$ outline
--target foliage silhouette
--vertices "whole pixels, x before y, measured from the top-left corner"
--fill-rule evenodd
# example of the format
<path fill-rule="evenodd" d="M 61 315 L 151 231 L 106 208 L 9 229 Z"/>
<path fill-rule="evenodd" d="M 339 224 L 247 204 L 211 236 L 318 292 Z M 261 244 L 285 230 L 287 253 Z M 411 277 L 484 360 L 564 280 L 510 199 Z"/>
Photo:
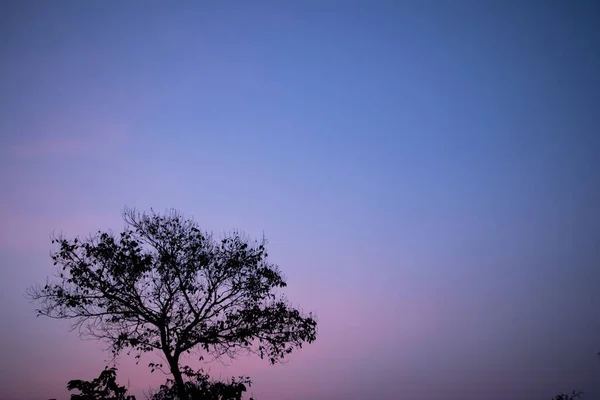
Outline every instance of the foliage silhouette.
<path fill-rule="evenodd" d="M 110 368 L 106 367 L 100 374 L 99 377 L 92 380 L 93 381 L 72 380 L 68 382 L 67 387 L 68 391 L 79 390 L 80 394 L 71 394 L 71 400 L 136 400 L 135 396 L 131 395 L 126 395 L 127 391 L 127 388 L 123 386 L 119 386 L 116 382 L 116 368 Z"/>
<path fill-rule="evenodd" d="M 209 355 L 217 359 L 224 357 L 234 358 L 243 353 L 254 353 L 274 364 L 299 347 L 316 339 L 316 321 L 311 314 L 305 315 L 290 306 L 284 298 L 276 296 L 275 290 L 287 286 L 278 267 L 267 260 L 266 240 L 250 243 L 238 231 L 218 241 L 210 234 L 201 231 L 193 220 L 184 218 L 174 209 L 162 215 L 155 213 L 139 213 L 133 209 L 124 209 L 123 216 L 126 225 L 124 231 L 117 237 L 110 232 L 100 232 L 85 239 L 66 239 L 62 235 L 52 240 L 60 247 L 51 257 L 59 268 L 57 282 L 29 288 L 28 297 L 40 303 L 37 315 L 73 320 L 72 328 L 79 330 L 80 335 L 106 341 L 115 356 L 124 351 L 135 351 L 138 360 L 142 353 L 158 350 L 164 355 L 168 369 L 173 376 L 174 386 L 180 400 L 189 399 L 180 364 L 182 354 L 198 351 L 199 358 Z M 162 364 L 150 363 L 151 369 L 162 368 Z"/>
<path fill-rule="evenodd" d="M 194 371 L 186 365 L 182 370 L 182 374 L 186 377 L 185 386 L 190 400 L 241 400 L 243 394 L 251 383 L 250 379 L 247 377 L 232 378 L 230 383 L 219 382 L 211 380 L 209 376 L 202 371 Z M 169 379 L 165 385 L 161 385 L 160 389 L 150 398 L 153 400 L 177 400 L 177 391 L 173 380 Z"/>
<path fill-rule="evenodd" d="M 584 392 L 578 391 L 573 391 L 571 395 L 565 394 L 560 394 L 554 397 L 553 400 L 572 400 L 579 399 L 583 393 Z"/>

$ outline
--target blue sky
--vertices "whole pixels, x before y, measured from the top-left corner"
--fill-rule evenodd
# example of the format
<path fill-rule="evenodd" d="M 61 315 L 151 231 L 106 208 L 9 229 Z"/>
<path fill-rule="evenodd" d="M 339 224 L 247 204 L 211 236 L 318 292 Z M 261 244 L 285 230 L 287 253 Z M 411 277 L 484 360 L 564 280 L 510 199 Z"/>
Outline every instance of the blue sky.
<path fill-rule="evenodd" d="M 270 253 L 288 277 L 290 300 L 319 315 L 320 338 L 281 367 L 269 367 L 253 359 L 229 368 L 255 377 L 254 395 L 261 400 L 396 398 L 401 394 L 416 399 L 544 398 L 577 388 L 599 395 L 600 307 L 598 238 L 600 234 L 600 135 L 600 30 L 596 27 L 600 9 L 593 1 L 396 1 L 112 2 L 4 2 L 0 7 L 0 183 L 4 189 L 0 201 L 0 260 L 4 275 L 0 288 L 7 298 L 0 307 L 5 324 L 0 329 L 0 391 L 10 398 L 66 398 L 66 380 L 97 376 L 105 357 L 95 343 L 81 342 L 61 322 L 38 319 L 23 296 L 24 288 L 52 274 L 49 234 L 54 230 L 80 236 L 99 229 L 121 229 L 120 210 L 126 205 L 143 209 L 175 207 L 217 233 L 238 228 L 270 239 Z M 121 371 L 137 393 L 162 380 L 125 359 Z"/>

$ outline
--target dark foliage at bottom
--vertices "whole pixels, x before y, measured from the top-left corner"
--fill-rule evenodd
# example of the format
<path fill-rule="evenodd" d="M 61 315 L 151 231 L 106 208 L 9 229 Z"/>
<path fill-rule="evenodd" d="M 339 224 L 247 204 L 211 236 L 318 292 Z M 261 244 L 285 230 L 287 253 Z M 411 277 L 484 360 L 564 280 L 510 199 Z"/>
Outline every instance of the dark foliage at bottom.
<path fill-rule="evenodd" d="M 185 389 L 190 400 L 241 400 L 244 393 L 251 384 L 251 380 L 247 377 L 232 378 L 230 382 L 221 382 L 210 379 L 209 375 L 201 371 L 195 371 L 186 366 L 182 371 L 182 375 L 186 378 Z M 127 394 L 127 388 L 116 383 L 116 375 L 117 369 L 113 367 L 106 367 L 97 378 L 90 381 L 76 380 L 69 381 L 67 387 L 68 391 L 77 390 L 81 393 L 71 395 L 71 400 L 136 400 L 135 396 Z M 177 387 L 172 379 L 168 379 L 166 384 L 160 386 L 159 390 L 151 394 L 151 400 L 178 400 Z"/>
<path fill-rule="evenodd" d="M 77 390 L 81 393 L 71 395 L 71 400 L 136 400 L 134 395 L 126 395 L 128 389 L 123 386 L 119 386 L 116 382 L 116 373 L 117 369 L 113 367 L 111 368 L 106 367 L 100 374 L 98 378 L 93 379 L 92 381 L 72 380 L 68 382 L 67 387 L 68 391 Z"/>
<path fill-rule="evenodd" d="M 250 378 L 246 377 L 232 378 L 231 382 L 227 383 L 211 380 L 209 376 L 202 371 L 195 371 L 187 366 L 183 368 L 182 373 L 186 378 L 185 387 L 190 400 L 241 400 L 243 394 L 251 384 Z M 173 380 L 168 379 L 166 384 L 161 386 L 159 390 L 152 396 L 152 400 L 174 400 L 178 399 L 176 387 Z"/>

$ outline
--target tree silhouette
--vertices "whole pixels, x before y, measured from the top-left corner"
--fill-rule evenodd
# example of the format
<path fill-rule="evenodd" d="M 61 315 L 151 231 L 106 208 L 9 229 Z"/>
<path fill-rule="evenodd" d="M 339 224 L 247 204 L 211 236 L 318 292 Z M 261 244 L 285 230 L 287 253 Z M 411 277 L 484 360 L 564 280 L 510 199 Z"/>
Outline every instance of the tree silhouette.
<path fill-rule="evenodd" d="M 571 395 L 565 394 L 560 394 L 554 397 L 553 400 L 572 400 L 579 399 L 583 393 L 584 392 L 578 391 L 573 391 Z"/>
<path fill-rule="evenodd" d="M 268 261 L 264 240 L 250 243 L 238 231 L 218 241 L 210 234 L 201 231 L 193 220 L 184 218 L 174 209 L 162 215 L 155 213 L 139 213 L 133 209 L 124 209 L 123 216 L 126 226 L 118 238 L 110 232 L 100 232 L 85 239 L 66 239 L 62 235 L 52 240 L 60 247 L 51 257 L 59 267 L 57 281 L 30 288 L 27 296 L 41 304 L 37 315 L 73 320 L 72 329 L 78 329 L 82 336 L 106 341 L 115 356 L 125 350 L 136 352 L 138 360 L 142 353 L 157 350 L 163 354 L 180 400 L 189 399 L 180 364 L 181 354 L 198 351 L 200 360 L 205 356 L 234 358 L 243 353 L 255 353 L 275 364 L 304 343 L 316 340 L 316 321 L 311 314 L 305 315 L 290 306 L 284 298 L 276 295 L 275 290 L 287 286 L 278 267 Z M 161 368 L 162 364 L 151 364 L 151 368 Z"/>
<path fill-rule="evenodd" d="M 119 386 L 116 382 L 116 373 L 117 369 L 113 367 L 114 368 L 106 368 L 100 373 L 99 377 L 92 380 L 93 381 L 73 380 L 69 381 L 66 388 L 70 391 L 79 389 L 80 393 L 71 395 L 71 400 L 136 400 L 135 396 L 131 395 L 126 395 L 127 391 L 127 388 L 123 386 Z"/>

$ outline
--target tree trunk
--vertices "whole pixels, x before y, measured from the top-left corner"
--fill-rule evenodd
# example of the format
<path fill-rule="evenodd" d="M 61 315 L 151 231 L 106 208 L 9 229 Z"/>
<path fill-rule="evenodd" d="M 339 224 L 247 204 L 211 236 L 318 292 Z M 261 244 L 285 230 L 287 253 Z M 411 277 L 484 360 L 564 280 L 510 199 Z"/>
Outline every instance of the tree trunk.
<path fill-rule="evenodd" d="M 169 360 L 170 368 L 172 374 L 175 382 L 175 385 L 179 400 L 189 400 L 189 397 L 186 391 L 183 379 L 178 363 L 178 357 L 173 359 Z"/>
<path fill-rule="evenodd" d="M 172 354 L 171 349 L 167 341 L 167 336 L 166 329 L 164 326 L 164 321 L 159 327 L 160 331 L 161 344 L 163 352 L 167 361 L 175 383 L 175 386 L 179 400 L 190 400 L 186 390 L 181 372 L 179 368 L 179 359 L 180 353 L 175 350 Z"/>

